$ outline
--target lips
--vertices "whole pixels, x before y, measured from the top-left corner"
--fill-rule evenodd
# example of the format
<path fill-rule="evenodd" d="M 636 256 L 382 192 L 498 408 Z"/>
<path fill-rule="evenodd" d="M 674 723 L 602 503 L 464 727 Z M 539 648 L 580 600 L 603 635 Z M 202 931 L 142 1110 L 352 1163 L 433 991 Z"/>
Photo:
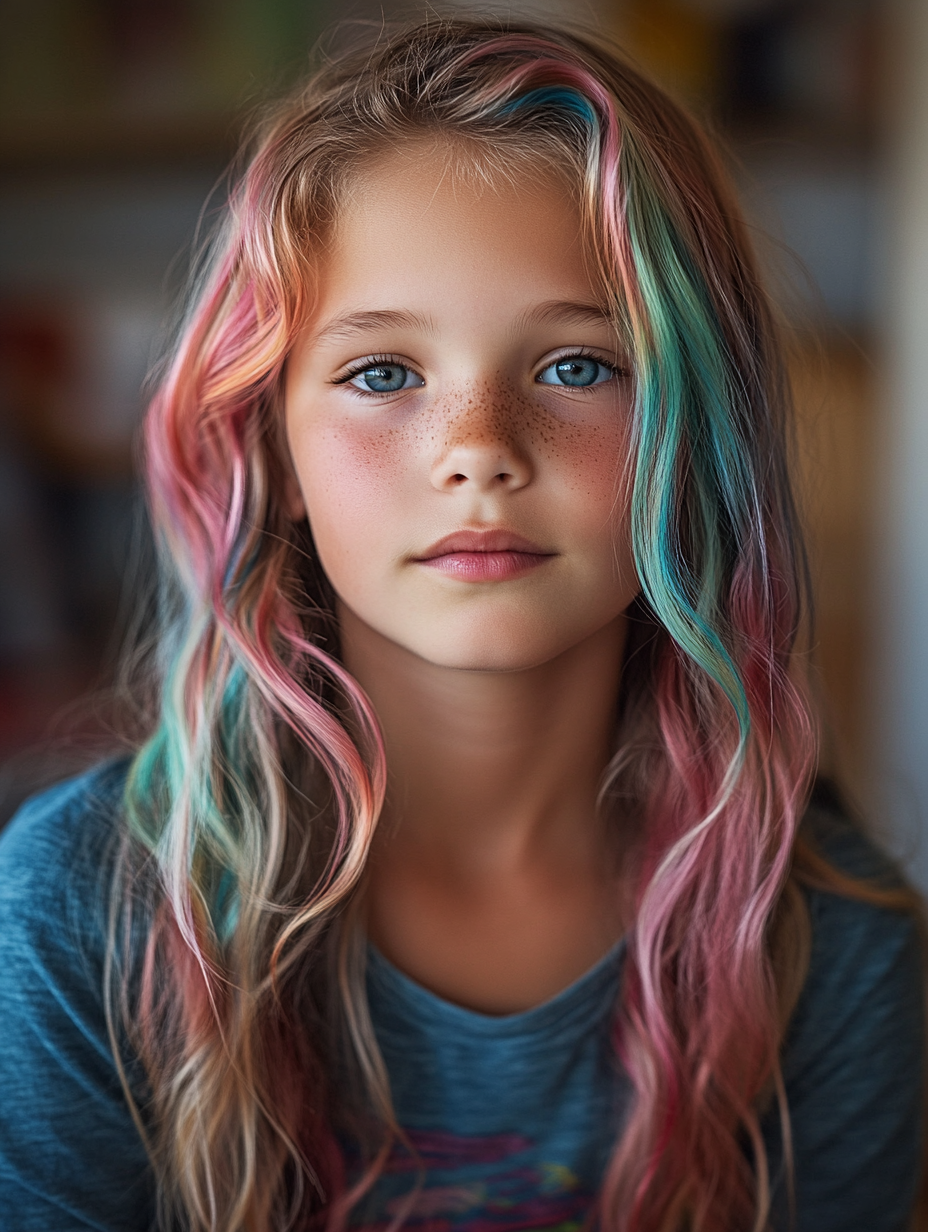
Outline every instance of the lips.
<path fill-rule="evenodd" d="M 463 553 L 486 553 L 513 552 L 545 556 L 554 555 L 527 539 L 507 530 L 496 529 L 483 531 L 461 531 L 453 533 L 436 542 L 416 559 L 424 561 L 442 556 Z"/>
<path fill-rule="evenodd" d="M 503 581 L 519 576 L 542 565 L 556 555 L 527 539 L 508 530 L 496 529 L 483 531 L 458 531 L 441 539 L 414 558 L 415 562 L 464 581 Z"/>

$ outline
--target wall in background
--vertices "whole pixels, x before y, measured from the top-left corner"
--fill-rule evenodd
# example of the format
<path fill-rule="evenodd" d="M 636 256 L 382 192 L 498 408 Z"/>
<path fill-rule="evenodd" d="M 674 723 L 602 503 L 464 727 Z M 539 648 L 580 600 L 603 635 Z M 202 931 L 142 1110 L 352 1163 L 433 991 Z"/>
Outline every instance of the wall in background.
<path fill-rule="evenodd" d="M 873 624 L 876 631 L 870 733 L 877 756 L 873 785 L 874 812 L 887 819 L 893 840 L 922 887 L 928 892 L 928 76 L 928 7 L 916 0 L 899 0 L 895 7 L 898 74 L 893 98 L 894 130 L 890 150 L 888 251 L 881 278 L 887 361 L 880 390 L 885 428 L 879 451 L 879 494 L 873 598 Z"/>

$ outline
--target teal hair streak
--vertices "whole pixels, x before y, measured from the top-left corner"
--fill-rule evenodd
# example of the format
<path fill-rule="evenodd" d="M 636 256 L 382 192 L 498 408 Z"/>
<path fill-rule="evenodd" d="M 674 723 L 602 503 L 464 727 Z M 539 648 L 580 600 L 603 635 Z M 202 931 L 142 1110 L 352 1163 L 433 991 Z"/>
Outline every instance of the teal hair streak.
<path fill-rule="evenodd" d="M 647 354 L 639 355 L 638 394 L 639 440 L 632 510 L 633 545 L 644 594 L 662 624 L 685 653 L 717 684 L 736 712 L 743 748 L 751 726 L 744 682 L 720 633 L 726 619 L 719 603 L 735 566 L 733 544 L 757 541 L 758 514 L 748 443 L 738 428 L 740 398 L 723 335 L 706 283 L 674 224 L 642 176 L 637 177 L 627 205 L 627 225 L 639 289 L 648 325 Z"/>
<path fill-rule="evenodd" d="M 243 860 L 243 843 L 249 832 L 248 815 L 258 797 L 257 784 L 242 780 L 243 769 L 253 763 L 251 722 L 247 702 L 248 676 L 240 663 L 233 662 L 228 671 L 218 703 L 215 756 L 219 762 L 210 781 L 201 785 L 205 796 L 203 815 L 208 830 L 204 836 L 209 860 L 204 878 L 208 909 L 214 932 L 221 943 L 230 939 L 234 932 L 240 911 L 241 891 L 239 875 L 236 868 Z M 224 799 L 217 801 L 214 785 L 217 779 L 224 787 Z"/>
<path fill-rule="evenodd" d="M 157 854 L 169 825 L 173 805 L 188 775 L 190 740 L 182 700 L 183 681 L 189 657 L 188 647 L 195 645 L 198 629 L 190 629 L 187 637 L 182 640 L 179 631 L 190 626 L 190 611 L 177 614 L 165 629 L 160 654 L 162 669 L 162 705 L 159 721 L 151 736 L 144 742 L 132 762 L 125 787 L 125 803 L 130 832 L 150 852 Z"/>
<path fill-rule="evenodd" d="M 549 107 L 578 116 L 590 127 L 598 124 L 596 113 L 590 102 L 577 91 L 563 86 L 536 88 L 506 103 L 500 110 L 502 114 L 507 115 L 519 110 L 534 108 L 541 109 Z"/>
<path fill-rule="evenodd" d="M 188 647 L 196 645 L 200 631 L 198 622 L 166 673 L 162 720 L 134 759 L 126 785 L 125 797 L 131 833 L 152 853 L 163 858 L 173 801 L 189 798 L 189 822 L 195 829 L 188 844 L 188 874 L 198 889 L 216 939 L 221 945 L 233 936 L 240 910 L 240 867 L 249 859 L 241 845 L 250 828 L 246 814 L 254 810 L 257 786 L 241 780 L 241 768 L 252 764 L 254 737 L 247 704 L 248 676 L 242 665 L 232 660 L 209 682 L 218 686 L 218 696 L 203 698 L 203 719 L 210 733 L 200 732 L 194 741 L 184 709 L 182 686 L 190 666 Z M 211 756 L 204 758 L 197 748 L 206 740 L 212 747 Z M 221 784 L 222 799 L 216 794 Z"/>

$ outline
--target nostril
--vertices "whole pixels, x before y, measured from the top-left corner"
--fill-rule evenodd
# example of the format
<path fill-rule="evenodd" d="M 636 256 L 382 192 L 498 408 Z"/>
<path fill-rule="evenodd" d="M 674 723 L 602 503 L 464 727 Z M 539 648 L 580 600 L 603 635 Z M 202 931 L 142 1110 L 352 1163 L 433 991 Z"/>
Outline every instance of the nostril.
<path fill-rule="evenodd" d="M 463 448 L 458 445 L 447 450 L 442 458 L 438 459 L 430 473 L 430 481 L 436 488 L 448 491 L 464 488 L 500 493 L 519 488 L 531 480 L 531 465 L 527 461 L 523 465 L 520 459 L 507 457 L 509 450 L 500 449 L 495 458 L 488 448 Z"/>

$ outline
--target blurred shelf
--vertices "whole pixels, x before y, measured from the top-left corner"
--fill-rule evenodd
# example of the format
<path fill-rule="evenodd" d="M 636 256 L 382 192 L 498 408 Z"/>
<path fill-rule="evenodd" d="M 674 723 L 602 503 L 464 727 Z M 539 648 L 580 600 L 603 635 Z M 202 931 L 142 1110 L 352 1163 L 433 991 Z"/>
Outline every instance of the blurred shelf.
<path fill-rule="evenodd" d="M 805 117 L 775 117 L 740 120 L 736 117 L 709 116 L 714 130 L 735 154 L 770 155 L 779 158 L 789 155 L 796 161 L 832 165 L 871 165 L 878 162 L 885 144 L 884 135 L 877 127 L 866 129 L 858 126 Z"/>
<path fill-rule="evenodd" d="M 223 164 L 232 157 L 237 147 L 247 114 L 224 112 L 172 120 L 151 120 L 130 116 L 81 116 L 12 125 L 7 120 L 0 128 L 0 174 L 45 171 L 133 169 L 198 164 Z"/>

